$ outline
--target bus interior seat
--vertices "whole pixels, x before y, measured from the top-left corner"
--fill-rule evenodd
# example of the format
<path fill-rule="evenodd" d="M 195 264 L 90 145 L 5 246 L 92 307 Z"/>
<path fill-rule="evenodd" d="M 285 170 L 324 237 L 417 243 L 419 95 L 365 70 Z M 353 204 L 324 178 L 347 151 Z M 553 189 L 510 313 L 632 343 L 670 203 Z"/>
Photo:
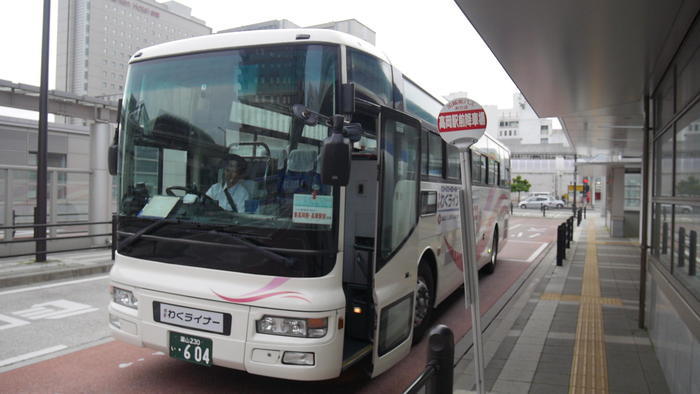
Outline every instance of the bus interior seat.
<path fill-rule="evenodd" d="M 320 189 L 320 176 L 315 172 L 315 168 L 317 153 L 315 150 L 307 150 L 297 149 L 290 152 L 287 162 L 287 167 L 281 183 L 281 193 L 285 196 L 289 196 L 296 193 L 303 193 L 307 194 L 314 191 L 314 186 Z"/>

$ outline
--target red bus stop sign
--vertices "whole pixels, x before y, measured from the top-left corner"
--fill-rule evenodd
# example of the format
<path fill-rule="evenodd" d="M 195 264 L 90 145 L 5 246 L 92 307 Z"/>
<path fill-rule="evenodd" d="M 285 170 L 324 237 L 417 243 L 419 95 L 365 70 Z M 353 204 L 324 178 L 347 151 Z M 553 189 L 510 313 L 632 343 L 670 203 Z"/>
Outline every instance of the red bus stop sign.
<path fill-rule="evenodd" d="M 479 139 L 485 133 L 487 122 L 486 113 L 480 104 L 468 98 L 457 98 L 452 100 L 443 107 L 438 118 L 438 128 L 441 136 L 446 142 L 461 148 L 467 148 Z"/>

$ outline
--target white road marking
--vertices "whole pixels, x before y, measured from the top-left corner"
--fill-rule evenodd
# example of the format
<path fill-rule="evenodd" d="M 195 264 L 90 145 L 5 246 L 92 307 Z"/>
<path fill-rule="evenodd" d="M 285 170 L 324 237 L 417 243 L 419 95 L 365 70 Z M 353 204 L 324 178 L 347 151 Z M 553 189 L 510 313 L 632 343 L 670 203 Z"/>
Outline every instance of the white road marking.
<path fill-rule="evenodd" d="M 510 231 L 516 228 L 521 226 L 523 224 L 514 224 L 516 225 L 512 225 L 509 227 L 509 231 Z"/>
<path fill-rule="evenodd" d="M 30 324 L 30 322 L 12 317 L 0 314 L 0 322 L 4 322 L 9 324 L 0 325 L 0 330 L 8 329 L 10 328 L 22 326 L 28 324 Z"/>
<path fill-rule="evenodd" d="M 58 319 L 99 310 L 98 308 L 95 308 L 88 305 L 62 299 L 33 305 L 31 308 L 14 312 L 11 314 L 32 320 L 47 319 Z"/>
<path fill-rule="evenodd" d="M 548 244 L 549 243 L 544 243 L 536 250 L 531 255 L 526 261 L 526 262 L 531 263 L 536 258 L 537 258 L 542 251 L 544 249 L 545 249 Z"/>
<path fill-rule="evenodd" d="M 544 242 L 524 241 L 513 240 L 507 242 L 514 242 L 523 243 L 536 244 L 540 244 L 540 245 L 526 260 L 521 259 L 509 258 L 506 260 L 513 261 L 530 263 L 536 259 L 543 250 L 547 247 L 548 243 Z"/>
<path fill-rule="evenodd" d="M 523 232 L 519 232 L 516 236 L 517 238 L 521 238 L 523 234 Z"/>
<path fill-rule="evenodd" d="M 533 239 L 532 238 L 538 237 L 536 236 L 540 236 L 543 234 L 539 233 L 536 233 L 531 235 L 527 238 Z"/>
<path fill-rule="evenodd" d="M 41 356 L 59 351 L 68 348 L 64 345 L 58 345 L 51 347 L 47 348 L 33 352 L 28 353 L 14 357 L 2 360 L 0 360 L 0 367 L 2 367 L 22 361 Z"/>
<path fill-rule="evenodd" d="M 102 275 L 102 276 L 90 278 L 76 280 L 58 283 L 37 286 L 11 290 L 0 292 L 0 296 L 9 294 L 13 294 L 30 291 L 39 290 L 43 289 L 75 284 L 105 279 L 109 277 L 109 275 Z"/>

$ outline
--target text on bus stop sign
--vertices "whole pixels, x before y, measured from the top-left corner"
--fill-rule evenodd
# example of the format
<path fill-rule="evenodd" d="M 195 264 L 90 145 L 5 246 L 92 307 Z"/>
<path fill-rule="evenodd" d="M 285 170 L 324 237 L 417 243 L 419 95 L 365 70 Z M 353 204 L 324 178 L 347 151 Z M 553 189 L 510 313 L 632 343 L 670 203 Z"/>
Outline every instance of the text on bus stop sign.
<path fill-rule="evenodd" d="M 486 113 L 482 107 L 476 102 L 465 97 L 454 99 L 447 103 L 442 109 L 438 117 L 438 129 L 442 138 L 448 143 L 458 146 L 462 145 L 465 147 L 470 145 L 481 137 L 485 131 L 487 123 Z"/>

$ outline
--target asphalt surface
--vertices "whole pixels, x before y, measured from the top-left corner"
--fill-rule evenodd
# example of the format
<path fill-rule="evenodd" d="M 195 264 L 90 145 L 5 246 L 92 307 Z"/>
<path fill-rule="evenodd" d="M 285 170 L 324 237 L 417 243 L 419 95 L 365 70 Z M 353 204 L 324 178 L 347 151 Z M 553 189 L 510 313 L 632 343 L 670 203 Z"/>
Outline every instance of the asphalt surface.
<path fill-rule="evenodd" d="M 13 350 L 0 356 L 0 371 L 5 370 L 0 379 L 0 392 L 270 392 L 277 389 L 286 392 L 334 392 L 387 393 L 403 391 L 425 367 L 427 340 L 413 347 L 411 354 L 387 372 L 372 380 L 368 379 L 361 364 L 348 369 L 337 379 L 312 383 L 288 381 L 257 376 L 238 371 L 217 367 L 203 367 L 172 359 L 159 352 L 110 340 L 104 335 L 107 325 L 104 309 L 108 301 L 105 278 L 91 277 L 80 283 L 25 291 L 20 288 L 0 292 L 4 301 L 0 314 L 30 323 L 5 329 L 0 321 L 3 348 Z M 493 275 L 480 275 L 480 298 L 482 315 L 488 315 L 490 310 L 543 256 L 555 235 L 556 227 L 562 220 L 550 219 L 512 217 L 510 222 L 509 243 L 501 252 L 498 265 Z M 457 343 L 471 328 L 460 289 L 439 306 L 434 323 L 446 324 L 453 329 Z M 58 308 L 72 308 L 74 315 L 69 311 L 60 312 Z M 56 319 L 48 319 L 52 312 L 54 316 L 71 315 Z M 31 316 L 44 316 L 32 321 Z M 50 352 L 31 357 L 41 351 Z M 9 334 L 20 333 L 17 339 Z M 36 308 L 55 308 L 43 311 Z M 28 356 L 24 360 L 7 363 Z M 18 354 L 20 348 L 27 352 Z"/>

